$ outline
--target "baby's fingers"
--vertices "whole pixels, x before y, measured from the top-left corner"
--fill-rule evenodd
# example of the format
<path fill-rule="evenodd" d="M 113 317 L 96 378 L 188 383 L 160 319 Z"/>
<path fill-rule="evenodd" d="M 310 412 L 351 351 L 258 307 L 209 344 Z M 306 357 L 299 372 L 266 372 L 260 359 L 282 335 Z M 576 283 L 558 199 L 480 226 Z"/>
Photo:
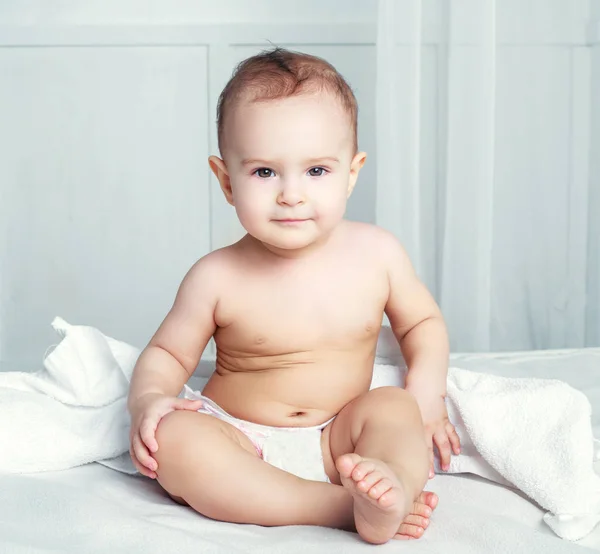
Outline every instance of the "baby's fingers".
<path fill-rule="evenodd" d="M 155 479 L 157 474 L 143 465 L 137 459 L 134 450 L 131 445 L 129 450 L 130 456 L 134 465 L 139 472 L 143 475 L 150 478 Z"/>
<path fill-rule="evenodd" d="M 148 450 L 142 441 L 140 436 L 136 434 L 133 437 L 132 441 L 132 445 L 134 457 L 140 464 L 151 471 L 155 471 L 157 468 L 157 462 L 150 455 Z"/>
<path fill-rule="evenodd" d="M 150 452 L 156 452 L 158 449 L 158 444 L 155 438 L 155 433 L 160 419 L 153 420 L 151 419 L 145 419 L 142 423 L 140 427 L 140 435 L 143 442 Z"/>
<path fill-rule="evenodd" d="M 201 400 L 182 399 L 178 399 L 173 403 L 173 408 L 177 410 L 187 410 L 196 411 L 200 409 L 203 405 L 203 401 Z"/>
<path fill-rule="evenodd" d="M 452 424 L 448 422 L 446 426 L 447 434 L 448 434 L 448 438 L 452 446 L 452 449 L 455 455 L 460 455 L 460 439 L 457 433 L 455 428 Z"/>
<path fill-rule="evenodd" d="M 135 435 L 132 440 L 131 444 L 133 451 L 134 456 L 137 461 L 145 467 L 150 470 L 154 471 L 157 467 L 157 462 L 152 457 L 149 452 L 145 445 L 142 441 L 140 435 Z"/>
<path fill-rule="evenodd" d="M 434 436 L 434 440 L 437 446 L 439 453 L 442 470 L 446 471 L 449 469 L 451 453 L 450 443 L 448 439 L 447 433 L 443 430 L 437 432 Z"/>
<path fill-rule="evenodd" d="M 432 438 L 430 434 L 426 432 L 426 441 L 428 449 L 429 467 L 429 476 L 428 474 L 429 480 L 433 478 L 435 474 L 434 469 L 434 456 Z"/>

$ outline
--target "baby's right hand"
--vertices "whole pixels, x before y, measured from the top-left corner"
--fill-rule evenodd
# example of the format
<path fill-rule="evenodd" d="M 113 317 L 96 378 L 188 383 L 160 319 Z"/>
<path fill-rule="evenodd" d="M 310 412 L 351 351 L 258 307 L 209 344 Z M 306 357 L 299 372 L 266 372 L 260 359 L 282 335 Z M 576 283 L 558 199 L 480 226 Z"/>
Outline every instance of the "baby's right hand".
<path fill-rule="evenodd" d="M 155 438 L 155 433 L 161 419 L 167 414 L 175 410 L 186 410 L 197 411 L 202 405 L 202 400 L 189 400 L 172 397 L 157 393 L 150 393 L 143 396 L 136 401 L 131 411 L 130 454 L 133 462 L 138 471 L 142 474 L 153 479 L 156 478 L 157 463 L 150 453 L 155 453 L 158 449 L 158 444 Z"/>

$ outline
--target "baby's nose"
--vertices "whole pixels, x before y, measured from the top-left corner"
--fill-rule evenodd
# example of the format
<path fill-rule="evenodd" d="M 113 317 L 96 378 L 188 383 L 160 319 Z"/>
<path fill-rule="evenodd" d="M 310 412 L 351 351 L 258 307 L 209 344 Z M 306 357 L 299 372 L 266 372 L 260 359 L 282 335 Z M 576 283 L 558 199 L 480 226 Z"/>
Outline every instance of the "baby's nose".
<path fill-rule="evenodd" d="M 279 204 L 290 205 L 296 205 L 304 202 L 304 195 L 302 191 L 301 187 L 294 183 L 284 183 L 279 192 L 277 200 Z"/>

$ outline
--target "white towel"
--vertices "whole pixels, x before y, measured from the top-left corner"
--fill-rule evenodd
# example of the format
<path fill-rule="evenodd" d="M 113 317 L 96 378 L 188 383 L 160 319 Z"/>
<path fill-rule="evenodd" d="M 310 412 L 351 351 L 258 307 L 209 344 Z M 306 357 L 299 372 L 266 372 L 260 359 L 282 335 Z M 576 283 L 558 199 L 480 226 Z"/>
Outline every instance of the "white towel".
<path fill-rule="evenodd" d="M 591 408 L 585 396 L 561 381 L 553 380 L 504 378 L 450 367 L 448 379 L 448 411 L 462 442 L 462 454 L 452 459 L 449 473 L 472 473 L 502 484 L 518 488 L 547 511 L 544 520 L 558 536 L 576 541 L 587 535 L 600 520 L 600 477 L 593 472 L 594 444 L 590 421 Z M 18 473 L 59 470 L 97 461 L 120 471 L 135 472 L 127 453 L 129 422 L 126 407 L 128 384 L 140 350 L 105 336 L 95 328 L 70 325 L 58 317 L 51 325 L 64 338 L 47 357 L 41 370 L 35 373 L 4 372 L 0 376 L 0 471 Z M 401 385 L 405 374 L 399 349 L 389 329 L 383 328 L 378 346 L 378 356 L 371 388 L 387 385 Z"/>

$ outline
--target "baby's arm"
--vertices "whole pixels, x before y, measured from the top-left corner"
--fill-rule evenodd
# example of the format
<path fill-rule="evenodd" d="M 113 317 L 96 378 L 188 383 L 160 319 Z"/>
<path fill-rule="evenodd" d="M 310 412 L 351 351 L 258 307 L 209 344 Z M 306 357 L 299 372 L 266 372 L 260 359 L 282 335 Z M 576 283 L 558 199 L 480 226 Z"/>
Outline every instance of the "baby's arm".
<path fill-rule="evenodd" d="M 445 324 L 440 310 L 432 296 L 425 286 L 419 279 L 404 248 L 394 237 L 387 234 L 384 242 L 389 286 L 389 295 L 385 310 L 395 335 L 400 344 L 408 369 L 406 385 L 415 388 L 426 387 L 430 392 L 445 397 L 449 350 L 448 337 Z"/>
<path fill-rule="evenodd" d="M 459 454 L 460 444 L 459 439 L 454 428 L 448 419 L 445 403 L 449 350 L 449 342 L 445 323 L 440 310 L 432 296 L 418 277 L 403 247 L 392 235 L 386 233 L 381 242 L 385 255 L 389 285 L 389 295 L 385 310 L 394 333 L 399 343 L 408 368 L 405 387 L 417 399 L 423 418 L 430 450 L 430 460 L 433 465 L 433 442 L 437 445 L 440 455 L 442 468 L 446 469 L 449 464 L 451 446 L 455 454 Z M 430 473 L 432 477 L 433 466 Z"/>
<path fill-rule="evenodd" d="M 148 345 L 138 359 L 133 372 L 128 398 L 128 408 L 131 415 L 131 456 L 138 470 L 147 476 L 154 477 L 156 463 L 148 451 L 155 452 L 158 447 L 154 435 L 161 418 L 175 409 L 199 409 L 199 403 L 176 398 L 193 373 L 208 342 L 215 331 L 214 312 L 217 301 L 217 280 L 211 259 L 203 258 L 192 267 L 181 284 L 172 308 Z"/>

